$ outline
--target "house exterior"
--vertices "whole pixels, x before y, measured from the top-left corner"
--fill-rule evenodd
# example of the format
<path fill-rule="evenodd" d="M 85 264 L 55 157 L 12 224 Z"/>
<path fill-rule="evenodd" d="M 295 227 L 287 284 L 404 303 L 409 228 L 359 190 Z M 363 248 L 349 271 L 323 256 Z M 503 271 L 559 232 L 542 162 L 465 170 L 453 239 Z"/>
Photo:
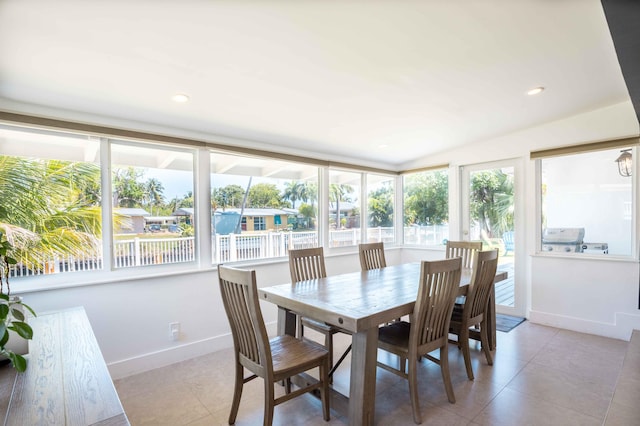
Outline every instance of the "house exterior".
<path fill-rule="evenodd" d="M 241 225 L 241 231 L 274 231 L 287 229 L 287 220 L 291 213 L 283 209 L 267 208 L 247 208 L 243 209 L 235 208 L 228 208 L 223 211 L 229 214 L 235 214 L 239 216 L 242 212 Z M 218 209 L 215 213 L 222 213 L 222 209 Z"/>
<path fill-rule="evenodd" d="M 139 208 L 118 208 L 113 211 L 122 218 L 122 221 L 116 223 L 116 229 L 113 231 L 117 234 L 135 234 L 144 233 L 147 225 L 146 219 L 150 217 L 150 215 L 146 210 Z"/>

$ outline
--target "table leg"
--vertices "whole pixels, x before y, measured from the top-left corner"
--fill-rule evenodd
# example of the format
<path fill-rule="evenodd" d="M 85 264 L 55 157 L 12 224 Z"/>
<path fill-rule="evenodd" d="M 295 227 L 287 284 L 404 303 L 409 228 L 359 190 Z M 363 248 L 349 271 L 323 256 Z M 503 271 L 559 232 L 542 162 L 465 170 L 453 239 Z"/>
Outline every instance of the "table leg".
<path fill-rule="evenodd" d="M 373 425 L 375 409 L 375 394 L 377 359 L 377 350 L 378 330 L 376 326 L 372 328 L 352 335 L 352 354 L 350 383 L 349 406 L 349 425 Z"/>
<path fill-rule="evenodd" d="M 296 335 L 297 316 L 292 312 L 288 310 L 278 306 L 277 332 L 278 335 L 283 335 L 287 334 L 295 337 Z"/>

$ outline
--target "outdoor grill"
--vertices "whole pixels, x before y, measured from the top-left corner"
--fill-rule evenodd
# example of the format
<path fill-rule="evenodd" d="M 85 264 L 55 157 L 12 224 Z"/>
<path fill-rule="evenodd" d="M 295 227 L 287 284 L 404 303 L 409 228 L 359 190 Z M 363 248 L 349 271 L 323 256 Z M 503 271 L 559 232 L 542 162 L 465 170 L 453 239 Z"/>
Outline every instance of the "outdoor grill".
<path fill-rule="evenodd" d="M 603 254 L 608 254 L 608 243 L 591 243 L 585 242 L 582 246 L 582 253 Z"/>
<path fill-rule="evenodd" d="M 547 228 L 543 231 L 542 244 L 542 250 L 546 252 L 562 252 L 566 253 L 573 252 L 583 252 L 583 241 L 585 232 L 585 228 Z"/>

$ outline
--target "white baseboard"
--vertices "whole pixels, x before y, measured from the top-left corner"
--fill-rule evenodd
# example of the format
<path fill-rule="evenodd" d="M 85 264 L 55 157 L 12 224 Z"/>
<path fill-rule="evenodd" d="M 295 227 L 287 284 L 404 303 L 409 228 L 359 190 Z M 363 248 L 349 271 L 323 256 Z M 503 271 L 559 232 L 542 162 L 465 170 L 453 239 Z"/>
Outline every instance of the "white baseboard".
<path fill-rule="evenodd" d="M 640 315 L 635 315 L 623 313 L 615 313 L 615 323 L 599 322 L 561 315 L 533 310 L 531 310 L 529 314 L 528 320 L 534 323 L 590 334 L 598 335 L 622 340 L 629 341 L 632 333 L 634 329 L 640 329 Z"/>
<path fill-rule="evenodd" d="M 108 369 L 113 380 L 122 378 L 137 374 L 154 369 L 162 367 L 224 349 L 233 347 L 233 341 L 230 333 L 166 349 L 161 350 L 122 360 L 108 363 Z M 276 322 L 266 324 L 268 334 L 271 336 L 276 334 Z"/>

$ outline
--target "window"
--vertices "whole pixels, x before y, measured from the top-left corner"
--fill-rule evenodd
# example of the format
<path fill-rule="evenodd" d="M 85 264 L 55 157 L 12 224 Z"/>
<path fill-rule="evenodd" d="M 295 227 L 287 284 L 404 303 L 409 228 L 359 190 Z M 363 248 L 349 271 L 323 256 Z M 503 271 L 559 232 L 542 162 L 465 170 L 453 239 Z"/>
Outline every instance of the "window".
<path fill-rule="evenodd" d="M 195 233 L 193 183 L 194 151 L 160 145 L 111 141 L 113 220 L 113 260 L 115 268 L 186 262 L 195 261 L 194 240 Z"/>
<path fill-rule="evenodd" d="M 327 163 L 313 159 L 296 162 L 207 149 L 196 141 L 174 138 L 169 142 L 155 141 L 150 138 L 133 140 L 119 139 L 61 130 L 38 129 L 0 123 L 0 229 L 19 250 L 14 255 L 20 262 L 11 271 L 12 277 L 19 277 L 79 271 L 129 273 L 132 267 L 142 277 L 151 265 L 182 264 L 187 268 L 207 267 L 207 262 L 199 262 L 196 247 L 204 247 L 200 254 L 209 253 L 206 237 L 197 225 L 211 221 L 211 263 L 285 257 L 290 249 L 318 247 L 320 227 L 328 233 L 327 247 L 353 247 L 363 240 L 394 242 L 394 200 L 396 176 L 330 168 Z M 209 179 L 211 194 L 204 193 L 212 208 L 204 213 L 195 207 L 208 204 L 196 198 L 203 195 L 203 187 L 194 183 Z M 321 188 L 325 215 L 319 224 L 319 195 Z M 53 282 L 73 285 L 73 281 L 61 275 Z M 110 182 L 109 194 L 105 194 L 101 183 Z M 78 283 L 88 282 L 85 276 L 77 278 Z M 326 186 L 319 188 L 320 173 Z M 368 234 L 361 236 L 363 225 Z"/>
<path fill-rule="evenodd" d="M 266 230 L 266 222 L 265 217 L 254 217 L 253 220 L 254 225 L 253 229 L 256 231 L 261 231 Z"/>
<path fill-rule="evenodd" d="M 616 255 L 623 256 L 632 256 L 633 238 L 633 218 L 631 209 L 633 196 L 633 178 L 621 176 L 615 162 L 624 147 L 620 148 L 570 154 L 556 157 L 542 158 L 540 162 L 541 183 L 540 192 L 542 209 L 541 214 L 542 235 L 541 248 L 543 252 L 558 253 L 578 253 L 608 256 Z"/>
<path fill-rule="evenodd" d="M 448 196 L 448 170 L 441 169 L 408 174 L 404 176 L 404 243 L 409 244 L 431 246 L 443 245 L 449 237 Z"/>
<path fill-rule="evenodd" d="M 17 249 L 13 256 L 20 262 L 10 270 L 11 276 L 26 276 L 103 269 L 101 222 L 100 145 L 98 140 L 76 135 L 59 132 L 28 130 L 17 127 L 1 125 L 0 130 L 0 220 L 0 229 Z"/>
<path fill-rule="evenodd" d="M 367 242 L 380 242 L 391 243 L 395 242 L 394 217 L 395 177 L 371 174 L 367 174 L 367 214 L 368 218 L 367 223 Z"/>
<path fill-rule="evenodd" d="M 362 173 L 335 170 L 329 170 L 329 215 L 328 219 L 329 231 L 329 243 L 330 247 L 337 247 L 357 245 L 361 242 L 360 227 L 360 215 L 361 211 L 360 196 Z"/>
<path fill-rule="evenodd" d="M 287 256 L 289 249 L 296 248 L 314 247 L 318 245 L 317 215 L 318 170 L 316 166 L 264 158 L 258 158 L 212 151 L 210 155 L 213 229 L 213 263 L 219 263 L 240 260 L 246 260 Z"/>

